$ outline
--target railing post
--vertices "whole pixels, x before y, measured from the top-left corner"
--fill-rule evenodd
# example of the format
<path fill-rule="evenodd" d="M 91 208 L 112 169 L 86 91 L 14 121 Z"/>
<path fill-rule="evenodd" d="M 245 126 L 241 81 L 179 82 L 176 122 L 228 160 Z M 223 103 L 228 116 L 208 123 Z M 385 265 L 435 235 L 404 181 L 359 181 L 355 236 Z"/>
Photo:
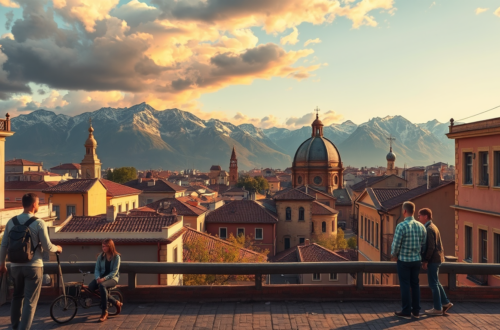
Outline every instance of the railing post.
<path fill-rule="evenodd" d="M 449 272 L 451 273 L 448 273 L 448 287 L 450 291 L 456 290 L 457 286 L 456 285 L 457 278 L 457 274 L 453 272 Z M 453 256 L 445 256 L 445 261 L 451 263 L 456 263 L 458 259 L 457 257 Z M 451 125 L 450 128 L 451 130 Z"/>
<path fill-rule="evenodd" d="M 136 273 L 129 273 L 128 276 L 128 288 L 131 289 L 135 289 L 137 284 L 137 277 Z"/>
<path fill-rule="evenodd" d="M 257 290 L 262 290 L 262 274 L 255 274 L 255 286 Z"/>
<path fill-rule="evenodd" d="M 357 290 L 363 290 L 363 272 L 357 272 L 356 280 L 356 284 Z"/>

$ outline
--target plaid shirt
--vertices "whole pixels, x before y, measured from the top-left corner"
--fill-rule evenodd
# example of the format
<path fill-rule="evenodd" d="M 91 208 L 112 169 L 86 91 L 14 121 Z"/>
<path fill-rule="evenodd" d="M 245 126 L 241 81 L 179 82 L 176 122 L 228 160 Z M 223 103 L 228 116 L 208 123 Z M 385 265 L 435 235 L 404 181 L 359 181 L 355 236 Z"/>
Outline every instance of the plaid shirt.
<path fill-rule="evenodd" d="M 393 240 L 391 252 L 392 256 L 397 257 L 400 261 L 407 262 L 421 261 L 421 256 L 422 248 L 425 246 L 427 233 L 424 225 L 417 221 L 413 217 L 407 217 L 404 221 L 397 225 Z"/>

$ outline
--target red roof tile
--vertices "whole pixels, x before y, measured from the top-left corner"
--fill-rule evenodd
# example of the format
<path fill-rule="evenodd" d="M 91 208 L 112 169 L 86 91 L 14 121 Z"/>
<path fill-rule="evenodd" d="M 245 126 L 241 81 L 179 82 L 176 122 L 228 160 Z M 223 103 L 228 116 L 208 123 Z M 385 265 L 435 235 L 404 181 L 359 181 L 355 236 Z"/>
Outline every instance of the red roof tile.
<path fill-rule="evenodd" d="M 384 176 L 379 176 L 369 177 L 351 186 L 351 189 L 357 192 L 362 191 L 366 188 L 371 186 L 389 177 L 386 175 L 382 175 Z"/>
<path fill-rule="evenodd" d="M 274 195 L 274 200 L 280 201 L 281 200 L 312 200 L 316 199 L 312 196 L 298 189 L 294 188 L 292 189 L 286 189 L 276 193 L 275 197 Z"/>
<path fill-rule="evenodd" d="M 315 215 L 327 215 L 338 214 L 338 211 L 332 208 L 317 201 L 314 201 L 312 204 L 312 214 Z"/>
<path fill-rule="evenodd" d="M 48 176 L 60 176 L 60 174 L 50 172 L 40 171 L 32 171 L 28 172 L 29 171 L 22 173 L 25 175 L 31 175 Z"/>
<path fill-rule="evenodd" d="M 269 182 L 280 182 L 280 180 L 276 177 L 266 177 L 265 179 Z"/>
<path fill-rule="evenodd" d="M 289 249 L 282 251 L 278 253 L 274 256 L 269 258 L 270 263 L 271 262 L 297 262 L 299 261 L 297 253 L 297 246 L 296 246 Z"/>
<path fill-rule="evenodd" d="M 175 215 L 169 216 L 141 217 L 125 216 L 127 217 L 117 216 L 114 222 L 108 222 L 104 216 L 96 216 L 92 217 L 82 216 L 75 216 L 66 224 L 62 227 L 61 232 L 141 232 L 161 232 L 162 228 L 171 226 L 178 221 Z"/>
<path fill-rule="evenodd" d="M 308 245 L 297 246 L 299 258 L 301 262 L 326 262 L 345 261 L 349 261 L 348 259 L 315 243 Z"/>
<path fill-rule="evenodd" d="M 378 200 L 382 203 L 385 201 L 405 193 L 409 191 L 411 189 L 405 188 L 372 188 Z"/>
<path fill-rule="evenodd" d="M 207 210 L 206 208 L 200 205 L 196 207 L 187 203 L 183 202 L 178 199 L 174 198 L 165 198 L 149 204 L 142 208 L 132 210 L 131 212 L 153 212 L 157 211 L 161 214 L 172 214 L 172 210 L 174 207 L 178 215 L 191 216 L 198 216 L 206 212 Z"/>
<path fill-rule="evenodd" d="M 381 203 L 384 208 L 388 210 L 392 209 L 401 205 L 406 201 L 410 201 L 421 196 L 431 193 L 446 186 L 450 185 L 455 183 L 455 181 L 441 181 L 438 186 L 433 188 L 427 189 L 427 184 L 422 185 L 413 189 L 406 191 L 406 192 L 395 197 L 387 200 Z"/>
<path fill-rule="evenodd" d="M 230 186 L 221 184 L 212 184 L 214 185 L 209 185 L 208 187 L 210 190 L 218 192 L 220 194 L 222 194 L 231 188 Z"/>
<path fill-rule="evenodd" d="M 339 255 L 349 260 L 350 261 L 358 261 L 358 256 L 356 250 L 352 249 L 346 249 L 342 250 L 335 250 L 334 252 Z"/>
<path fill-rule="evenodd" d="M 99 179 L 74 179 L 62 182 L 54 186 L 43 191 L 45 193 L 84 193 L 90 190 Z"/>
<path fill-rule="evenodd" d="M 176 184 L 163 179 L 143 178 L 141 183 L 137 179 L 124 183 L 126 186 L 140 190 L 144 192 L 173 192 L 184 191 L 187 189 L 184 187 L 182 187 Z M 147 184 L 152 181 L 155 180 L 154 185 Z"/>
<path fill-rule="evenodd" d="M 40 163 L 35 162 L 23 159 L 14 159 L 5 162 L 5 165 L 12 166 L 42 166 L 42 164 Z"/>
<path fill-rule="evenodd" d="M 50 170 L 79 170 L 81 169 L 81 165 L 77 163 L 64 163 L 66 164 L 61 164 L 57 166 L 50 168 Z"/>
<path fill-rule="evenodd" d="M 117 183 L 114 182 L 109 180 L 104 179 L 100 179 L 107 191 L 107 195 L 113 197 L 129 195 L 139 194 L 142 192 L 141 191 L 134 188 Z"/>
<path fill-rule="evenodd" d="M 278 218 L 270 212 L 266 210 L 264 206 L 252 200 L 235 200 L 209 213 L 206 218 L 206 223 L 278 223 Z"/>
<path fill-rule="evenodd" d="M 58 182 L 52 181 L 8 181 L 10 182 L 5 182 L 5 190 L 24 190 L 41 191 L 48 188 L 52 187 L 58 184 Z"/>

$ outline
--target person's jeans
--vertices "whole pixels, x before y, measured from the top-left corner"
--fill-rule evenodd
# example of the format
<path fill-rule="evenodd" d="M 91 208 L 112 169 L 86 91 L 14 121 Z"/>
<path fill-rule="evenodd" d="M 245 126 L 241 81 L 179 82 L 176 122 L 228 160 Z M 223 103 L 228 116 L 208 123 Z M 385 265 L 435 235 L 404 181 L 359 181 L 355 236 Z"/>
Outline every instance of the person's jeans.
<path fill-rule="evenodd" d="M 438 310 L 442 310 L 442 305 L 445 305 L 449 303 L 449 301 L 443 288 L 439 281 L 439 268 L 442 263 L 429 263 L 427 267 L 428 282 L 433 296 L 434 309 Z"/>
<path fill-rule="evenodd" d="M 110 302 L 114 305 L 116 305 L 116 300 L 112 296 L 108 296 L 107 288 L 113 287 L 117 285 L 117 281 L 112 279 L 108 280 L 105 281 L 99 284 L 98 285 L 95 279 L 89 284 L 89 290 L 93 292 L 99 289 L 99 291 L 101 298 L 101 308 L 103 312 L 107 311 L 108 306 L 107 302 L 109 301 Z"/>
<path fill-rule="evenodd" d="M 10 273 L 14 283 L 14 288 L 13 297 L 11 305 L 11 321 L 13 329 L 27 330 L 31 327 L 41 290 L 43 275 L 43 267 L 19 266 L 15 266 L 10 268 Z"/>
<path fill-rule="evenodd" d="M 402 313 L 406 315 L 411 315 L 411 312 L 420 312 L 420 295 L 419 278 L 419 274 L 421 267 L 421 261 L 409 262 L 405 262 L 398 260 L 397 263 L 397 268 L 400 285 L 402 304 Z"/>

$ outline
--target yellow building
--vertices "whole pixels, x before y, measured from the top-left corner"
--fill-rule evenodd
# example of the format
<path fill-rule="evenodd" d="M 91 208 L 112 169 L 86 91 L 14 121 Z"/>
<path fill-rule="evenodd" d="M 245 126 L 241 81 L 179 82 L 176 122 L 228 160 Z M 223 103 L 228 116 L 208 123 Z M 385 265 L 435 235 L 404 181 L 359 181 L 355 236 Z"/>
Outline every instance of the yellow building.
<path fill-rule="evenodd" d="M 120 184 L 104 179 L 100 179 L 107 191 L 107 206 L 114 205 L 119 213 L 123 212 L 127 212 L 139 206 L 139 196 L 142 191 Z"/>

